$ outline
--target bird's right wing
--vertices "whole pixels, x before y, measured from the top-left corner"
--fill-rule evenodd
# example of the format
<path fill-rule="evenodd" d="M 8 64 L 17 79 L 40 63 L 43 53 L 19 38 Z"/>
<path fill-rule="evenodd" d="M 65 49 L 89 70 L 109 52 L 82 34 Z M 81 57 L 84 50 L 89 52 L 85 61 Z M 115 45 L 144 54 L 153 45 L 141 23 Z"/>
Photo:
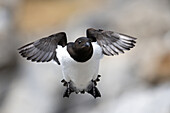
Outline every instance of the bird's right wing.
<path fill-rule="evenodd" d="M 120 53 L 124 53 L 124 50 L 129 50 L 134 47 L 136 42 L 136 38 L 123 34 L 114 32 L 112 31 L 108 31 L 100 30 L 102 29 L 97 30 L 93 28 L 88 28 L 86 32 L 87 32 L 87 38 L 91 39 L 92 42 L 97 42 L 100 47 L 102 48 L 103 54 L 107 55 L 108 56 L 118 55 Z"/>
<path fill-rule="evenodd" d="M 44 38 L 40 39 L 36 41 L 23 46 L 18 49 L 20 54 L 22 55 L 20 56 L 26 57 L 28 61 L 29 60 L 38 62 L 47 62 L 53 60 L 51 59 L 55 60 L 60 66 L 60 62 L 59 62 L 57 57 L 56 56 L 56 49 L 58 45 L 61 45 L 62 47 L 66 46 L 67 42 L 67 40 L 66 33 L 64 32 L 59 32 L 61 33 L 57 33 Z"/>

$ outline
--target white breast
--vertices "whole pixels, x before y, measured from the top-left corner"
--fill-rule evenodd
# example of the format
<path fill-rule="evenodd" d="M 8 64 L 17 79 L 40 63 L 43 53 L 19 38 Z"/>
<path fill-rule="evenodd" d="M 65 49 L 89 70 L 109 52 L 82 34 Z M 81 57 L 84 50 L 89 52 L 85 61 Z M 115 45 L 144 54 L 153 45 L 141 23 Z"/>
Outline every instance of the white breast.
<path fill-rule="evenodd" d="M 99 65 L 100 59 L 101 59 L 103 55 L 102 54 L 102 50 L 100 46 L 95 42 L 96 43 L 92 43 L 93 49 L 93 53 L 92 58 L 87 61 L 82 63 L 80 62 L 75 61 L 69 54 L 66 49 L 68 48 L 66 47 L 64 47 L 58 46 L 58 49 L 56 50 L 57 54 L 57 58 L 58 58 L 60 63 L 61 63 L 63 75 L 64 79 L 68 82 L 71 80 L 76 88 L 80 90 L 86 89 L 89 84 L 89 83 L 92 79 L 96 79 L 96 78 L 98 74 Z"/>

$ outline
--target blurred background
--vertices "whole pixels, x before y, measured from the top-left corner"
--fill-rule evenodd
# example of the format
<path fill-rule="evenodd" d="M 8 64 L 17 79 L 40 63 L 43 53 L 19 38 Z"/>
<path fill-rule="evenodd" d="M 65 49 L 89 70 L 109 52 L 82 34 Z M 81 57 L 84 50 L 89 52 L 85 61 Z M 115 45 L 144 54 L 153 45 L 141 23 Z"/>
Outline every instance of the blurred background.
<path fill-rule="evenodd" d="M 0 113 L 88 113 L 170 113 L 170 0 L 88 0 L 0 0 Z M 136 46 L 132 50 L 118 56 L 110 57 L 104 57 L 101 61 L 99 74 L 102 75 L 101 80 L 98 85 L 98 87 L 103 97 L 95 99 L 89 94 L 81 95 L 72 94 L 69 99 L 61 97 L 66 88 L 62 86 L 61 82 L 62 78 L 61 67 L 51 63 L 33 63 L 22 58 L 18 53 L 17 48 L 28 43 L 57 32 L 64 31 L 66 32 L 69 41 L 73 41 L 80 36 L 85 36 L 86 29 L 91 27 L 120 32 L 138 38 Z"/>

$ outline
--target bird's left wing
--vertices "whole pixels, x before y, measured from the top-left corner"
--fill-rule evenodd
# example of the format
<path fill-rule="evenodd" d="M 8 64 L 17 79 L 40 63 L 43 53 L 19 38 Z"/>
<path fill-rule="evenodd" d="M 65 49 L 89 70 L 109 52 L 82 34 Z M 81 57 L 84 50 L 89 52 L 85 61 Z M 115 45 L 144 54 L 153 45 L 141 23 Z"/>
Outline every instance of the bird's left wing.
<path fill-rule="evenodd" d="M 109 56 L 118 55 L 120 53 L 124 53 L 124 50 L 129 50 L 134 47 L 136 42 L 136 38 L 123 34 L 114 32 L 112 31 L 108 31 L 100 30 L 102 29 L 97 30 L 93 28 L 88 28 L 86 32 L 87 38 L 89 38 L 93 41 L 91 42 L 97 42 L 102 49 L 103 53 L 104 54 Z"/>
<path fill-rule="evenodd" d="M 55 51 L 58 45 L 60 45 L 64 47 L 65 45 L 66 47 L 67 42 L 67 38 L 65 32 L 61 32 L 54 34 L 44 38 L 38 40 L 34 42 L 33 42 L 21 47 L 18 49 L 20 54 L 22 55 L 20 56 L 26 57 L 28 61 L 29 60 L 38 62 L 47 62 L 53 60 L 51 59 L 55 60 L 60 66 L 60 62 L 59 62 L 57 57 L 56 56 L 56 51 Z"/>

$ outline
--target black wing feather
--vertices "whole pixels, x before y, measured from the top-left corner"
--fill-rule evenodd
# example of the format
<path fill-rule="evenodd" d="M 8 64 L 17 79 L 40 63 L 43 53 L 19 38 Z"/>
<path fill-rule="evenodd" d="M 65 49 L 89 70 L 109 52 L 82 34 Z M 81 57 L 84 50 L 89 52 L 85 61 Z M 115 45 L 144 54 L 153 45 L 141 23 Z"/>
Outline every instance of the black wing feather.
<path fill-rule="evenodd" d="M 60 62 L 59 62 L 57 57 L 56 56 L 56 51 L 55 51 L 58 45 L 61 45 L 63 47 L 67 45 L 67 38 L 65 33 L 63 32 L 59 32 L 61 33 L 57 33 L 44 38 L 38 40 L 34 42 L 27 44 L 23 46 L 18 49 L 20 54 L 22 55 L 20 56 L 26 57 L 28 61 L 29 60 L 38 62 L 48 62 L 52 60 L 52 59 L 55 60 L 60 66 Z"/>
<path fill-rule="evenodd" d="M 124 50 L 129 50 L 134 47 L 136 42 L 136 38 L 123 34 L 114 32 L 112 31 L 105 31 L 100 29 L 98 30 L 92 28 L 88 28 L 90 29 L 87 29 L 86 34 L 87 34 L 87 38 L 90 38 L 92 42 L 96 42 L 96 40 L 98 44 L 99 44 L 103 51 L 103 54 L 110 56 L 117 55 L 120 53 L 124 53 Z"/>

